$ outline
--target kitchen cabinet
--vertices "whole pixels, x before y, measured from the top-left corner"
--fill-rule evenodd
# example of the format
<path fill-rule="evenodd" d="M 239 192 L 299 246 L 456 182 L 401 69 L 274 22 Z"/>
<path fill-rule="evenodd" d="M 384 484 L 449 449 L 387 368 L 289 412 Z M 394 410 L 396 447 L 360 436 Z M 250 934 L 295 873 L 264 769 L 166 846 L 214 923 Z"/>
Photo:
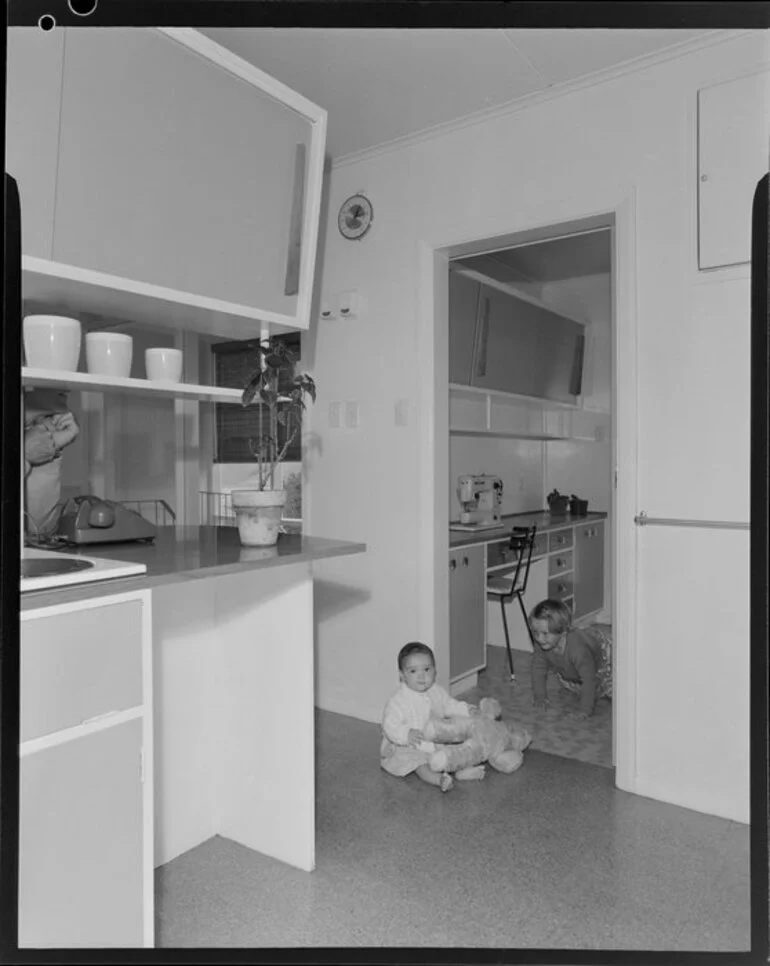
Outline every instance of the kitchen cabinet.
<path fill-rule="evenodd" d="M 43 31 L 36 27 L 8 29 L 6 89 L 6 171 L 17 180 L 23 216 L 22 229 L 22 245 L 24 253 L 46 259 L 52 258 L 53 227 L 60 114 L 63 47 L 63 34 L 61 30 Z"/>
<path fill-rule="evenodd" d="M 267 326 L 275 332 L 308 328 L 315 266 L 325 145 L 326 112 L 195 30 L 176 28 L 65 29 L 52 32 L 60 44 L 35 48 L 36 61 L 27 58 L 28 41 L 22 28 L 11 28 L 8 45 L 13 65 L 15 119 L 8 129 L 8 151 L 22 175 L 24 311 L 52 312 L 140 322 L 237 339 L 257 336 Z"/>
<path fill-rule="evenodd" d="M 476 331 L 481 286 L 479 282 L 457 272 L 449 271 L 449 382 L 464 385 L 471 385 L 471 369 Z"/>
<path fill-rule="evenodd" d="M 295 314 L 296 289 L 286 295 L 286 274 L 295 179 L 295 154 L 307 155 L 313 125 L 288 106 L 155 29 L 69 30 L 66 37 L 54 260 L 200 295 L 256 307 L 287 316 Z M 305 171 L 302 165 L 300 191 L 304 194 Z"/>
<path fill-rule="evenodd" d="M 144 945 L 143 860 L 142 842 L 143 828 L 141 769 L 142 720 L 133 720 L 22 757 L 20 769 L 19 912 L 19 947 L 136 947 Z"/>
<path fill-rule="evenodd" d="M 602 609 L 604 602 L 604 526 L 601 521 L 575 527 L 574 564 L 574 616 L 577 620 Z"/>
<path fill-rule="evenodd" d="M 450 679 L 454 681 L 485 667 L 485 579 L 486 561 L 484 545 L 450 551 L 449 560 L 450 646 Z"/>
<path fill-rule="evenodd" d="M 770 167 L 770 72 L 764 71 L 701 89 L 698 94 L 698 248 L 699 269 L 703 270 L 751 262 L 752 200 L 757 183 Z"/>
<path fill-rule="evenodd" d="M 579 395 L 579 366 L 582 370 L 584 333 L 582 325 L 541 305 L 487 285 L 481 285 L 478 330 L 470 383 L 476 387 L 575 404 Z"/>
<path fill-rule="evenodd" d="M 596 613 L 604 607 L 604 520 L 589 516 L 582 524 L 567 516 L 563 521 L 551 518 L 546 512 L 505 518 L 504 525 L 538 526 L 524 601 L 527 614 L 538 601 L 548 598 L 561 600 L 570 607 L 576 620 Z M 502 539 L 498 537 L 485 540 L 487 576 L 503 576 L 515 568 L 508 548 L 509 538 Z M 527 629 L 516 600 L 505 605 L 511 643 L 513 650 L 532 651 Z M 490 596 L 487 601 L 487 644 L 495 646 L 506 646 L 498 597 Z"/>
<path fill-rule="evenodd" d="M 41 948 L 82 947 L 92 948 L 152 946 L 153 926 L 152 709 L 149 590 L 22 611 L 21 644 L 19 875 L 19 946 Z"/>

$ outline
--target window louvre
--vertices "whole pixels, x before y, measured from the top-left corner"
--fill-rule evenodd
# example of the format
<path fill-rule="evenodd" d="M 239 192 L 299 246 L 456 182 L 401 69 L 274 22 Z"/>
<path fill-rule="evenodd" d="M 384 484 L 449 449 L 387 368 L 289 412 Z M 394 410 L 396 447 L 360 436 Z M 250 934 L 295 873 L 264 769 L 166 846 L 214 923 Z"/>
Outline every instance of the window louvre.
<path fill-rule="evenodd" d="M 255 463 L 248 441 L 259 436 L 259 409 L 264 407 L 263 422 L 265 432 L 267 424 L 267 412 L 265 407 L 252 406 L 246 409 L 237 405 L 217 403 L 215 407 L 216 439 L 215 463 Z M 211 349 L 214 354 L 215 384 L 221 387 L 243 389 L 249 377 L 260 365 L 260 355 L 256 345 L 259 340 L 242 340 L 214 344 Z M 300 360 L 301 342 L 299 333 L 291 333 L 284 336 L 276 337 L 276 341 L 282 341 Z M 301 461 L 301 430 L 283 458 L 286 462 Z M 286 428 L 279 424 L 278 431 L 278 443 L 281 447 L 285 440 Z M 278 388 L 288 388 L 288 383 Z"/>

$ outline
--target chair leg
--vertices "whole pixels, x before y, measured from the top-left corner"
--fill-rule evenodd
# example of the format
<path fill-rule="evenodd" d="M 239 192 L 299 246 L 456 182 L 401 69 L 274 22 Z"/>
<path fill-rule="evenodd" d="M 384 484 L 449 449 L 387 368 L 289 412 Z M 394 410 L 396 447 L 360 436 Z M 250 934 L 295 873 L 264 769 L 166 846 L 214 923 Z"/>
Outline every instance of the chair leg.
<path fill-rule="evenodd" d="M 527 629 L 529 638 L 533 646 L 533 652 L 535 649 L 535 643 L 533 637 L 531 628 L 521 594 L 516 594 L 517 599 L 521 610 L 525 625 Z"/>
<path fill-rule="evenodd" d="M 506 645 L 511 681 L 515 681 L 515 675 L 511 649 L 510 644 L 509 632 L 506 614 L 505 603 L 505 598 L 501 596 L 500 599 L 503 623 Z"/>

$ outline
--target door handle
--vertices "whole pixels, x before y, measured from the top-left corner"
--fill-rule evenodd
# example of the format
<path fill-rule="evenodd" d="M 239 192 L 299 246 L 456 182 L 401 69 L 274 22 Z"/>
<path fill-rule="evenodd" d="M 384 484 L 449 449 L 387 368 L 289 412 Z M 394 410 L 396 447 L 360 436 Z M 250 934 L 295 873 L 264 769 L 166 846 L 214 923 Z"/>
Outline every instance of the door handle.
<path fill-rule="evenodd" d="M 484 308 L 481 323 L 481 328 L 478 359 L 476 369 L 476 376 L 483 377 L 486 373 L 487 349 L 489 324 L 490 304 L 489 298 L 484 298 Z"/>

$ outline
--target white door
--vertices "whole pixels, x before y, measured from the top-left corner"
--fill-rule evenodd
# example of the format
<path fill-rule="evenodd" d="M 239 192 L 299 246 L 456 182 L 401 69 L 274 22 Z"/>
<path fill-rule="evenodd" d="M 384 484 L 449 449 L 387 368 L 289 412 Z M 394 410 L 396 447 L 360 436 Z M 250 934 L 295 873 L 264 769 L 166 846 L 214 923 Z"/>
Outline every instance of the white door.
<path fill-rule="evenodd" d="M 636 527 L 635 723 L 636 735 L 635 773 L 627 790 L 735 820 L 749 821 L 749 652 L 750 280 L 747 276 L 699 275 L 673 293 L 665 313 L 650 309 L 637 318 L 637 509 L 661 523 Z"/>

